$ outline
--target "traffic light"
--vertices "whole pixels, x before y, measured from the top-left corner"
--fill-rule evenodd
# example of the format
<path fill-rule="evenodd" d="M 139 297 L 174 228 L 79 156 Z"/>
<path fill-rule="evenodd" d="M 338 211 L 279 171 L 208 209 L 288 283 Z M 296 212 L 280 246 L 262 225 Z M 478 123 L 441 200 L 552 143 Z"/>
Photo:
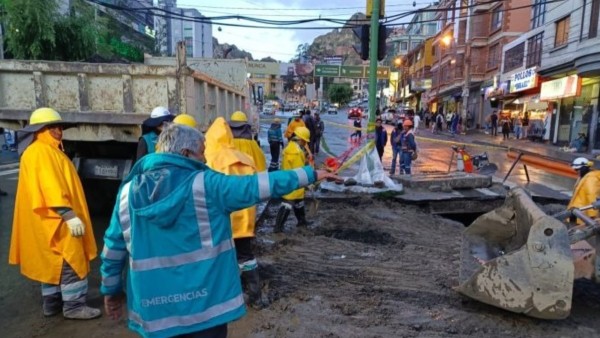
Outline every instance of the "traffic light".
<path fill-rule="evenodd" d="M 369 59 L 370 28 L 370 25 L 362 25 L 353 30 L 355 34 L 360 40 L 360 46 L 354 46 L 355 51 L 360 55 L 361 59 L 365 61 Z M 378 50 L 377 57 L 378 61 L 382 61 L 385 57 L 386 51 L 386 41 L 388 34 L 386 27 L 382 25 L 379 25 L 378 40 Z"/>
<path fill-rule="evenodd" d="M 385 59 L 386 53 L 386 40 L 388 36 L 388 32 L 385 26 L 383 25 L 379 25 L 378 40 L 378 53 L 377 57 L 378 61 L 383 61 L 381 60 Z"/>

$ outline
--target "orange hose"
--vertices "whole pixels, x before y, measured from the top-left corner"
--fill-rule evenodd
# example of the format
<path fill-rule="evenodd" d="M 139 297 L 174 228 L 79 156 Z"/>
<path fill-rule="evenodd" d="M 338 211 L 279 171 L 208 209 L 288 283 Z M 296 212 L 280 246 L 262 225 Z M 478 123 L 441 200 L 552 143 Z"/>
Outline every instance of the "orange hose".
<path fill-rule="evenodd" d="M 566 177 L 574 178 L 578 178 L 578 174 L 574 171 L 568 163 L 548 159 L 525 154 L 522 155 L 520 160 L 525 164 L 541 169 L 545 170 L 554 174 Z M 518 158 L 518 153 L 510 151 L 507 153 L 507 157 L 514 159 Z"/>

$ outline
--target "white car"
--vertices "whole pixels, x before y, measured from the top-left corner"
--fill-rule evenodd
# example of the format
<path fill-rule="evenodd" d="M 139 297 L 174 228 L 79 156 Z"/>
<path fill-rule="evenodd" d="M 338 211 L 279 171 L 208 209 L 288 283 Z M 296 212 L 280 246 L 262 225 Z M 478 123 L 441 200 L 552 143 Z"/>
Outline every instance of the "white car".
<path fill-rule="evenodd" d="M 337 115 L 338 113 L 338 112 L 337 108 L 332 106 L 333 107 L 329 107 L 327 111 L 327 114 L 333 114 Z"/>

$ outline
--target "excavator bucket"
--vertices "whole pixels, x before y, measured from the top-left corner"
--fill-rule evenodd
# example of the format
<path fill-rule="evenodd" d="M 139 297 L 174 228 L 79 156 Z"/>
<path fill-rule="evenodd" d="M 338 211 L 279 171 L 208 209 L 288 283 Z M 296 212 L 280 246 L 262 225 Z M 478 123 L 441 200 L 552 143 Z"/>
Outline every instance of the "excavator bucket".
<path fill-rule="evenodd" d="M 458 292 L 476 300 L 510 311 L 542 319 L 563 319 L 569 316 L 571 307 L 574 278 L 574 263 L 567 228 L 562 222 L 544 213 L 521 188 L 510 190 L 503 206 L 479 217 L 464 231 L 462 241 Z"/>

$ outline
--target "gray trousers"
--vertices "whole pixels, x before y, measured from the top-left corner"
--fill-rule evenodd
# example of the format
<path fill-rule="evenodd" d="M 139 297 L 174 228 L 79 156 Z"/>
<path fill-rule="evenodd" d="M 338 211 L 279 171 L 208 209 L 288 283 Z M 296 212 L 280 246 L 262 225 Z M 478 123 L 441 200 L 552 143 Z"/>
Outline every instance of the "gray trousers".
<path fill-rule="evenodd" d="M 63 313 L 67 313 L 83 306 L 85 306 L 88 287 L 88 283 L 87 278 L 81 279 L 78 276 L 67 262 L 63 260 L 63 263 L 59 285 L 41 283 L 43 304 L 44 313 L 49 313 L 58 312 L 62 308 Z"/>

